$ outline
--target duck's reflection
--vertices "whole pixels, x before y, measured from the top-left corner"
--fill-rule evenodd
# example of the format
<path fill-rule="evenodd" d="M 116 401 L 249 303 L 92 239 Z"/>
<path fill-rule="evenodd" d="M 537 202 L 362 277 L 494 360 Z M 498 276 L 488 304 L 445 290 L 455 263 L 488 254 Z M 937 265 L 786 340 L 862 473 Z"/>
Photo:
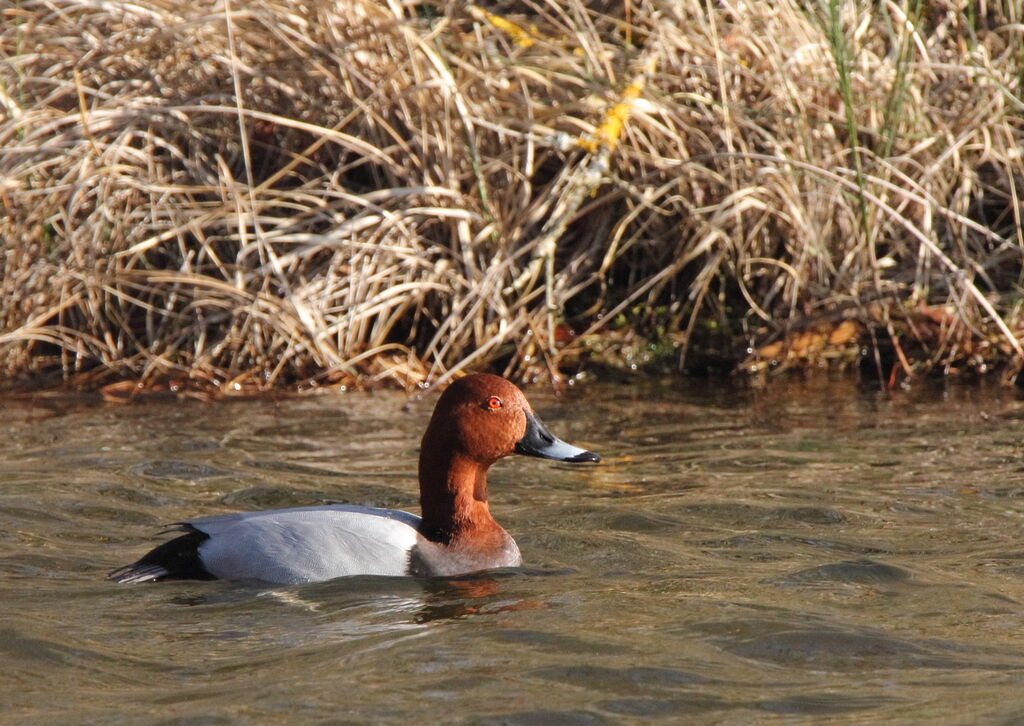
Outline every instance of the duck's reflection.
<path fill-rule="evenodd" d="M 415 620 L 418 624 L 483 615 L 529 610 L 541 610 L 547 607 L 546 601 L 537 597 L 512 595 L 507 587 L 503 589 L 502 585 L 521 578 L 526 573 L 521 568 L 513 570 L 483 573 L 454 578 L 426 580 L 424 590 L 424 600 Z M 531 572 L 528 574 L 555 574 Z"/>
<path fill-rule="evenodd" d="M 380 577 L 352 577 L 301 586 L 268 589 L 264 586 L 222 582 L 196 583 L 197 591 L 176 594 L 169 603 L 192 607 L 226 607 L 239 614 L 239 607 L 249 603 L 250 607 L 243 609 L 254 615 L 263 610 L 262 605 L 272 603 L 332 621 L 343 616 L 349 629 L 359 629 L 359 622 L 373 631 L 385 627 L 406 627 L 482 615 L 545 609 L 548 605 L 545 598 L 522 594 L 521 584 L 535 577 L 566 575 L 571 571 L 511 568 L 457 577 L 423 579 Z"/>

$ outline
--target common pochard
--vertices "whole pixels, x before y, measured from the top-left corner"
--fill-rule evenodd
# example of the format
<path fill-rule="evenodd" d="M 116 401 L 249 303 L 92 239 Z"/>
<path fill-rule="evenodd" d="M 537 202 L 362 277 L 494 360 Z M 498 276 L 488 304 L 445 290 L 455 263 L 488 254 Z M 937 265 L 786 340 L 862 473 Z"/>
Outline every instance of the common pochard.
<path fill-rule="evenodd" d="M 549 433 L 519 389 L 506 379 L 488 374 L 474 374 L 455 381 L 440 396 L 422 440 L 419 463 L 421 517 L 404 511 L 347 505 L 328 505 L 219 515 L 188 520 L 173 527 L 185 534 L 159 545 L 136 562 L 112 571 L 107 577 L 122 584 L 172 579 L 245 579 L 277 584 L 295 584 L 355 575 L 413 576 L 453 576 L 489 569 L 523 564 L 516 542 L 492 517 L 488 503 L 487 470 L 498 460 L 513 453 L 570 462 L 598 462 L 598 455 L 566 443 Z"/>

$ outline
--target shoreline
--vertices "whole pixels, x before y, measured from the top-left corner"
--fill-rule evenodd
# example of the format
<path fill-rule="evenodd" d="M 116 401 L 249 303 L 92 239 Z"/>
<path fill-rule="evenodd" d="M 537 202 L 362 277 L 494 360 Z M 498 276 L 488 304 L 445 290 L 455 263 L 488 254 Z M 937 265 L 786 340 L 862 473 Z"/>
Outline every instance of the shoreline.
<path fill-rule="evenodd" d="M 890 385 L 933 375 L 993 376 L 1012 384 L 1024 366 L 1024 153 L 1024 46 L 1013 2 L 993 2 L 984 16 L 928 2 L 906 17 L 875 9 L 753 2 L 742 17 L 698 3 L 630 3 L 628 18 L 572 4 L 573 13 L 499 16 L 479 8 L 401 7 L 365 0 L 336 7 L 258 4 L 235 16 L 172 0 L 144 14 L 133 6 L 68 4 L 58 16 L 37 8 L 13 10 L 0 35 L 8 62 L 0 67 L 0 235 L 6 242 L 0 279 L 0 378 L 11 381 L 56 377 L 65 385 L 97 389 L 119 382 L 205 381 L 207 388 L 294 389 L 311 380 L 322 387 L 439 384 L 466 370 L 490 370 L 518 380 L 555 379 L 608 367 L 723 373 L 862 365 Z"/>

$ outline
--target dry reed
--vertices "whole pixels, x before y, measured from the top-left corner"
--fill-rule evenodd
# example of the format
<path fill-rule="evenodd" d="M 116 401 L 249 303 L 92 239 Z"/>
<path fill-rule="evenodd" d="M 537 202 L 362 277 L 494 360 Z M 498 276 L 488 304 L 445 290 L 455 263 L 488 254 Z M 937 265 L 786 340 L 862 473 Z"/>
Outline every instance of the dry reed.
<path fill-rule="evenodd" d="M 874 341 L 878 371 L 987 366 L 1021 359 L 1024 161 L 1024 18 L 1015 0 L 943 0 L 731 2 L 525 3 L 476 7 L 431 3 L 158 0 L 150 3 L 0 0 L 0 233 L 4 242 L 0 303 L 0 369 L 10 381 L 48 374 L 83 385 L 179 378 L 227 391 L 287 385 L 436 382 L 468 367 L 493 369 L 522 378 L 586 366 L 587 354 L 623 327 L 674 345 L 683 356 L 714 327 L 742 349 L 827 315 L 857 319 Z"/>

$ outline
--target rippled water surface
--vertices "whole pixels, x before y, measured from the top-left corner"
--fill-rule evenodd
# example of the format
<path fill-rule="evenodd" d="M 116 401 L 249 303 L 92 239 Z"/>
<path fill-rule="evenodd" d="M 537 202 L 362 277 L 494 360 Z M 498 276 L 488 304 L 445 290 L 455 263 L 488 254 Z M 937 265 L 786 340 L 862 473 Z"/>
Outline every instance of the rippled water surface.
<path fill-rule="evenodd" d="M 417 509 L 416 450 L 434 398 L 403 411 L 404 395 L 384 393 L 218 403 L 176 402 L 115 405 L 56 397 L 4 400 L 0 432 L 0 721 L 14 723 L 362 723 L 366 722 L 558 724 L 647 723 L 1020 723 L 1024 718 L 1024 408 L 1013 391 L 966 387 L 882 394 L 847 383 L 774 384 L 768 390 L 740 390 L 718 383 L 676 381 L 627 386 L 592 385 L 556 398 L 542 388 L 527 393 L 554 433 L 605 456 L 600 466 L 576 467 L 516 457 L 500 462 L 491 472 L 492 512 L 518 540 L 527 568 L 456 581 L 356 578 L 278 590 L 224 582 L 175 582 L 126 587 L 104 581 L 105 571 L 136 558 L 156 542 L 162 524 L 195 515 L 333 501 Z"/>

